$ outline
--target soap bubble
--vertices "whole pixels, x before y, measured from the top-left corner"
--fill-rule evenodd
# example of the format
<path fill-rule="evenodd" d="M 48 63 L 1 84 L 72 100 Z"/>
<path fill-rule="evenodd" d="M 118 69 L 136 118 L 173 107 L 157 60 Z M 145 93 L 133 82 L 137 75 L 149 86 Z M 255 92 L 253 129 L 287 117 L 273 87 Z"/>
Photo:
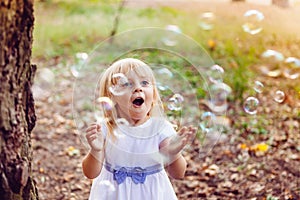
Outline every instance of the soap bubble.
<path fill-rule="evenodd" d="M 213 84 L 210 88 L 210 100 L 211 106 L 209 106 L 210 110 L 216 113 L 222 113 L 226 111 L 228 106 L 227 101 L 228 96 L 230 95 L 232 91 L 231 87 L 224 83 L 216 83 L 218 84 Z"/>
<path fill-rule="evenodd" d="M 41 68 L 43 69 L 38 69 L 34 78 L 34 83 L 32 89 L 34 98 L 38 99 L 42 99 L 47 97 L 50 96 L 53 90 L 55 83 L 55 74 L 48 68 Z"/>
<path fill-rule="evenodd" d="M 157 81 L 156 83 L 156 87 L 162 92 L 172 93 L 172 92 L 170 88 L 167 84 L 169 81 L 172 81 L 174 75 L 172 71 L 171 70 L 166 67 L 168 66 L 160 65 L 155 65 L 154 72 Z"/>
<path fill-rule="evenodd" d="M 102 106 L 100 107 L 105 110 L 112 110 L 113 108 L 113 103 L 111 99 L 107 97 L 100 97 L 97 99 L 97 103 Z"/>
<path fill-rule="evenodd" d="M 245 112 L 251 115 L 255 115 L 257 113 L 257 109 L 259 105 L 259 101 L 256 97 L 252 97 L 253 96 L 246 98 L 246 99 L 243 104 L 243 108 Z"/>
<path fill-rule="evenodd" d="M 215 126 L 216 119 L 216 115 L 214 113 L 210 112 L 204 112 L 201 116 L 200 125 L 199 123 L 200 128 L 203 132 L 204 133 L 208 133 L 214 130 Z"/>
<path fill-rule="evenodd" d="M 117 123 L 121 125 L 129 126 L 129 122 L 124 118 L 119 118 L 116 120 L 116 124 Z"/>
<path fill-rule="evenodd" d="M 174 111 L 178 111 L 182 109 L 181 104 L 183 103 L 184 99 L 185 98 L 181 95 L 179 94 L 175 94 L 168 100 L 168 104 L 167 106 L 169 110 Z"/>
<path fill-rule="evenodd" d="M 174 25 L 168 25 L 164 28 L 168 31 L 164 34 L 166 35 L 162 38 L 162 42 L 167 46 L 173 46 L 177 45 L 178 42 L 176 38 L 177 38 L 177 35 L 182 33 L 181 29 L 178 26 Z"/>
<path fill-rule="evenodd" d="M 216 65 L 211 66 L 208 72 L 208 74 L 209 80 L 213 83 L 217 83 L 215 84 L 223 82 L 222 77 L 223 73 L 224 75 L 224 70 L 221 66 L 214 64 Z"/>
<path fill-rule="evenodd" d="M 124 94 L 129 91 L 129 87 L 127 87 L 128 82 L 129 82 L 127 78 L 124 74 L 120 73 L 117 73 L 112 76 L 113 79 L 115 79 L 116 84 L 109 87 L 110 92 L 114 95 L 118 96 L 122 96 Z"/>
<path fill-rule="evenodd" d="M 286 78 L 293 79 L 297 79 L 300 75 L 300 59 L 293 57 L 289 57 L 285 59 L 284 63 L 284 67 L 283 74 Z"/>
<path fill-rule="evenodd" d="M 264 17 L 263 13 L 257 10 L 248 10 L 248 11 L 244 13 L 245 22 L 242 27 L 244 31 L 252 35 L 253 35 L 257 34 L 261 32 L 263 28 L 262 29 L 261 22 L 263 21 Z"/>
<path fill-rule="evenodd" d="M 55 76 L 53 72 L 48 68 L 43 68 L 39 70 L 38 70 L 35 77 L 35 81 L 34 84 L 35 84 L 39 87 L 44 90 L 51 90 L 55 83 Z"/>
<path fill-rule="evenodd" d="M 255 81 L 253 87 L 254 90 L 258 93 L 262 93 L 263 92 L 264 84 L 259 81 Z"/>
<path fill-rule="evenodd" d="M 97 101 L 99 97 L 99 80 L 104 71 L 113 63 L 117 60 L 127 57 L 137 58 L 148 64 L 153 70 L 156 80 L 155 86 L 159 89 L 160 97 L 162 101 L 157 107 L 162 106 L 165 108 L 165 113 L 158 113 L 158 119 L 166 120 L 170 115 L 174 118 L 179 121 L 178 128 L 188 125 L 192 125 L 199 127 L 201 111 L 199 104 L 201 99 L 198 98 L 199 88 L 208 93 L 207 96 L 202 96 L 199 98 L 205 98 L 210 95 L 209 100 L 217 105 L 220 100 L 213 100 L 220 96 L 222 101 L 226 98 L 228 93 L 226 87 L 224 93 L 217 95 L 215 91 L 210 92 L 211 88 L 209 86 L 211 83 L 206 74 L 210 67 L 214 65 L 213 61 L 204 49 L 192 39 L 180 33 L 182 31 L 175 25 L 166 29 L 152 28 L 145 28 L 132 30 L 118 34 L 113 39 L 109 38 L 101 43 L 97 44 L 80 70 L 78 74 L 83 74 L 85 78 L 77 77 L 74 84 L 73 97 L 73 117 L 79 130 L 78 135 L 83 136 L 84 132 L 89 124 L 95 121 L 94 112 L 100 107 Z M 127 119 L 123 124 L 122 119 L 117 119 L 116 129 L 113 130 L 113 134 L 116 130 L 122 130 L 132 137 L 140 140 L 152 138 L 161 133 L 164 126 L 159 124 L 157 132 L 153 133 L 153 127 L 149 127 L 143 128 L 148 125 L 142 123 L 143 127 L 133 126 L 131 121 Z M 127 81 L 124 74 L 115 75 L 116 83 L 108 90 L 115 95 L 120 95 L 125 92 L 122 88 L 126 87 Z M 131 150 L 125 145 L 116 147 L 120 151 L 127 154 L 123 157 L 125 164 L 129 159 L 126 155 L 130 156 L 134 155 L 135 160 L 143 159 L 146 156 L 137 155 L 138 153 Z M 175 110 L 170 111 L 167 106 L 169 98 L 173 98 L 175 105 Z M 186 79 L 184 75 L 192 74 L 196 79 Z M 141 129 L 134 134 L 126 129 Z M 152 63 L 155 60 L 168 66 L 160 66 L 156 63 Z M 175 94 L 180 94 L 184 99 L 179 97 L 173 96 Z M 162 38 L 168 38 L 169 40 L 163 41 Z M 172 37 L 167 37 L 170 33 Z M 107 106 L 112 106 L 109 102 Z M 102 116 L 100 112 L 97 116 Z M 155 54 L 155 59 L 152 58 Z M 227 110 L 222 108 L 222 111 Z"/>
<path fill-rule="evenodd" d="M 209 30 L 213 29 L 214 24 L 215 16 L 213 12 L 204 12 L 201 16 L 200 22 L 199 25 L 203 30 Z"/>
<path fill-rule="evenodd" d="M 114 105 L 113 104 L 112 100 L 110 98 L 106 97 L 99 97 L 96 101 L 96 107 L 94 113 L 94 115 L 98 124 L 103 122 L 105 117 L 104 116 L 104 111 L 108 111 L 112 110 Z"/>
<path fill-rule="evenodd" d="M 284 58 L 283 54 L 277 51 L 268 49 L 270 50 L 263 51 L 262 55 L 261 55 L 264 63 L 261 67 L 261 72 L 266 75 L 272 77 L 278 77 L 281 73 L 280 65 L 284 59 Z"/>
<path fill-rule="evenodd" d="M 262 53 L 262 57 L 265 58 L 269 58 L 271 60 L 279 61 L 283 61 L 284 59 L 284 58 L 283 54 L 279 52 L 274 50 L 269 49 L 267 50 Z"/>
<path fill-rule="evenodd" d="M 73 76 L 77 78 L 81 76 L 80 71 L 80 70 L 84 64 L 87 60 L 88 58 L 88 54 L 84 52 L 79 52 L 77 53 L 76 53 L 75 57 L 75 61 L 73 65 L 71 65 L 70 69 Z"/>
<path fill-rule="evenodd" d="M 279 90 L 278 90 L 274 92 L 274 97 L 273 95 L 274 100 L 278 103 L 280 103 L 284 102 L 285 98 L 285 93 L 283 91 Z"/>
<path fill-rule="evenodd" d="M 158 69 L 157 68 L 156 73 L 163 76 L 168 76 L 166 77 L 172 78 L 173 77 L 173 73 L 167 68 L 163 67 L 163 68 Z"/>

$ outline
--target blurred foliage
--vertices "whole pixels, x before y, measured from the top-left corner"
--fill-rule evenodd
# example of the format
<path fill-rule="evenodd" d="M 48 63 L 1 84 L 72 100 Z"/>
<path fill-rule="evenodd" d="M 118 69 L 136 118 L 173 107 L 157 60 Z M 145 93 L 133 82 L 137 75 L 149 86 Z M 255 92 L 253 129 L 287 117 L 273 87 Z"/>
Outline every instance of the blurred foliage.
<path fill-rule="evenodd" d="M 121 15 L 118 32 L 144 27 L 159 27 L 163 28 L 170 24 L 175 24 L 182 29 L 183 34 L 194 39 L 200 46 L 204 47 L 214 61 L 225 69 L 226 73 L 224 80 L 234 90 L 233 100 L 241 100 L 244 94 L 248 89 L 248 83 L 254 76 L 254 67 L 259 64 L 261 52 L 267 48 L 276 46 L 279 51 L 281 47 L 287 53 L 300 49 L 293 46 L 298 42 L 292 34 L 280 38 L 277 29 L 267 24 L 264 25 L 264 31 L 254 37 L 242 31 L 241 26 L 242 20 L 238 18 L 226 17 L 215 19 L 213 31 L 203 31 L 199 26 L 199 13 L 169 6 L 143 7 L 126 6 Z M 75 53 L 84 51 L 88 53 L 98 44 L 109 36 L 118 7 L 121 1 L 111 0 L 107 1 L 87 0 L 89 1 L 71 0 L 45 0 L 35 2 L 35 12 L 36 22 L 34 32 L 33 57 L 37 59 L 45 60 L 57 57 L 62 57 L 66 59 L 72 58 Z M 145 57 L 152 62 L 157 62 L 173 66 L 178 69 L 182 66 L 190 65 L 183 60 L 160 55 L 153 51 Z M 191 72 L 183 72 L 193 85 L 200 80 Z M 200 98 L 206 93 L 202 88 L 197 91 Z M 299 87 L 294 89 L 299 91 Z"/>

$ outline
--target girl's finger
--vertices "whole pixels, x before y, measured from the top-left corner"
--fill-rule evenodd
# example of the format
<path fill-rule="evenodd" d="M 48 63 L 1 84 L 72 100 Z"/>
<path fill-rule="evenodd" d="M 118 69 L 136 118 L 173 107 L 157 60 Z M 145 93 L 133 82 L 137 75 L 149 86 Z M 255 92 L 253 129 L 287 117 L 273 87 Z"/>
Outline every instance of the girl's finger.
<path fill-rule="evenodd" d="M 95 126 L 91 126 L 87 128 L 86 131 L 87 132 L 89 132 L 95 129 L 97 129 L 97 127 Z"/>
<path fill-rule="evenodd" d="M 88 137 L 88 141 L 90 141 L 90 142 L 96 139 L 98 137 L 94 135 L 92 135 Z"/>
<path fill-rule="evenodd" d="M 99 124 L 97 124 L 96 127 L 97 132 L 100 132 L 101 130 L 101 125 Z"/>
<path fill-rule="evenodd" d="M 185 135 L 183 134 L 187 131 L 187 127 L 183 126 L 185 127 L 183 127 L 179 130 L 178 135 L 180 136 Z"/>
<path fill-rule="evenodd" d="M 93 128 L 89 129 L 85 132 L 88 133 L 97 133 L 97 129 L 95 128 L 91 129 Z"/>

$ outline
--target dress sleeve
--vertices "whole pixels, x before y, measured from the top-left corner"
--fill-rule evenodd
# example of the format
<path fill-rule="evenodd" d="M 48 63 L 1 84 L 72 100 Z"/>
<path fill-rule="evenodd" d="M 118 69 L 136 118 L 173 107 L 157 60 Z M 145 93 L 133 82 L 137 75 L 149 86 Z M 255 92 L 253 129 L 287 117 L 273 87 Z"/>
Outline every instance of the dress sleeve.
<path fill-rule="evenodd" d="M 171 123 L 167 121 L 165 121 L 164 125 L 161 131 L 159 142 L 160 142 L 167 138 L 177 134 Z"/>

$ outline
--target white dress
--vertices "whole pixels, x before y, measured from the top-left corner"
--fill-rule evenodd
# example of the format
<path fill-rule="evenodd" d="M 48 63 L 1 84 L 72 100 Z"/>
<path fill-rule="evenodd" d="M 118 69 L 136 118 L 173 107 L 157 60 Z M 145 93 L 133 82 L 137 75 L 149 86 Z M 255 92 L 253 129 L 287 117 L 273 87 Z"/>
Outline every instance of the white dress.
<path fill-rule="evenodd" d="M 135 127 L 130 127 L 122 125 L 118 127 L 118 131 L 115 132 L 116 140 L 106 139 L 105 154 L 105 159 L 103 167 L 99 176 L 94 179 L 90 193 L 89 200 L 170 200 L 177 200 L 177 198 L 167 174 L 163 167 L 164 157 L 159 152 L 159 146 L 160 142 L 176 133 L 171 124 L 162 118 L 151 118 L 143 124 Z M 114 175 L 110 169 L 118 169 L 122 167 L 130 168 L 139 167 L 146 169 L 153 166 L 162 166 L 160 171 L 147 175 L 145 181 L 142 183 L 135 183 L 131 177 L 128 175 L 122 183 L 118 184 L 114 178 Z M 105 127 L 102 126 L 102 133 L 106 134 Z M 105 168 L 109 165 L 109 169 Z"/>

